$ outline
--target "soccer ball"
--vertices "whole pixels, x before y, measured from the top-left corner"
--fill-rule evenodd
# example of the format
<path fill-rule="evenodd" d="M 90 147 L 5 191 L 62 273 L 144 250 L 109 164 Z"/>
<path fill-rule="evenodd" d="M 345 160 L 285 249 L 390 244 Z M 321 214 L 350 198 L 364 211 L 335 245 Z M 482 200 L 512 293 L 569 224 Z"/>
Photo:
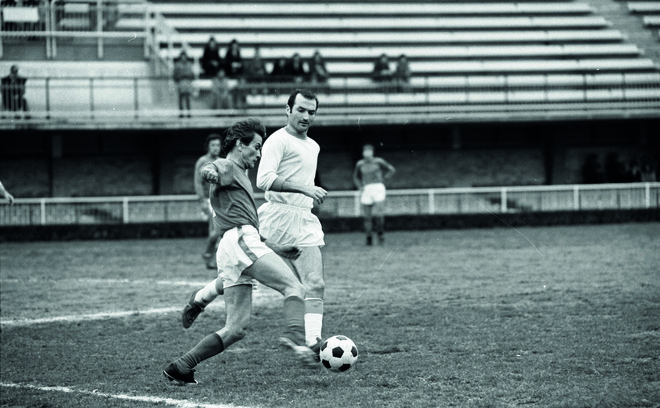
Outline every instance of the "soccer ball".
<path fill-rule="evenodd" d="M 320 351 L 320 359 L 323 366 L 331 371 L 338 372 L 343 372 L 354 366 L 358 358 L 358 351 L 356 346 L 352 340 L 345 336 L 337 335 L 327 339 L 321 344 Z"/>

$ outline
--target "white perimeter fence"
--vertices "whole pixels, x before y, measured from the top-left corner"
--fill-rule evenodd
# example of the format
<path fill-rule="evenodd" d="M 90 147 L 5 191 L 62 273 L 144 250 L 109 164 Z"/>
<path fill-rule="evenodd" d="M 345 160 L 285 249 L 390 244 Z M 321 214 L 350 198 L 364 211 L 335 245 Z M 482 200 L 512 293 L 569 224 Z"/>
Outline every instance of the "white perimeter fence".
<path fill-rule="evenodd" d="M 660 209 L 660 182 L 646 183 L 507 187 L 459 188 L 390 190 L 386 204 L 386 215 L 408 215 L 502 213 L 602 210 Z M 0 205 L 0 226 L 78 225 L 148 223 L 202 221 L 200 204 L 195 195 L 165 196 L 98 197 L 90 198 L 49 198 L 17 199 L 13 206 Z M 322 217 L 356 217 L 360 215 L 359 195 L 357 191 L 331 192 L 320 209 Z M 263 201 L 263 195 L 258 195 L 258 204 Z"/>

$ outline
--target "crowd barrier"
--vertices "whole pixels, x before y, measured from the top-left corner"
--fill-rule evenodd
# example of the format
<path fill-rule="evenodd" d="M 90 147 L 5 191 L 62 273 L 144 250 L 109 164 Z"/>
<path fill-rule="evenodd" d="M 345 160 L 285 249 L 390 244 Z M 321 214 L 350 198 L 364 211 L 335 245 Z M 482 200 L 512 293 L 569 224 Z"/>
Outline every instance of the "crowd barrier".
<path fill-rule="evenodd" d="M 404 216 L 422 216 L 488 214 L 528 214 L 550 212 L 660 210 L 660 181 L 646 183 L 574 185 L 497 187 L 389 190 L 384 213 L 389 217 Z M 14 205 L 0 205 L 0 227 L 76 225 L 91 226 L 133 224 L 199 222 L 203 220 L 199 201 L 195 195 L 169 196 L 94 197 L 78 198 L 34 198 L 16 199 Z M 325 219 L 359 218 L 361 211 L 358 191 L 330 192 L 325 202 L 318 208 L 319 216 Z M 257 195 L 257 204 L 263 203 L 263 195 Z"/>

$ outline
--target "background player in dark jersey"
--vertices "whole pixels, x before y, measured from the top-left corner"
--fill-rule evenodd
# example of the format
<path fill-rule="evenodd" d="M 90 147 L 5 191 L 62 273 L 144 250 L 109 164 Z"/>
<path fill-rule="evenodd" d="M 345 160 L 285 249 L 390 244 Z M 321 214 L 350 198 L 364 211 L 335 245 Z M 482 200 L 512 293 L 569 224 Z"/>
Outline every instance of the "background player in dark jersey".
<path fill-rule="evenodd" d="M 212 184 L 210 196 L 217 231 L 221 234 L 217 257 L 219 274 L 223 282 L 225 303 L 226 323 L 224 327 L 201 340 L 194 348 L 169 365 L 163 372 L 166 378 L 181 384 L 195 383 L 194 368 L 198 363 L 222 352 L 229 346 L 245 337 L 252 308 L 252 278 L 284 295 L 284 315 L 287 326 L 284 334 L 280 339 L 282 345 L 288 347 L 303 364 L 310 367 L 318 367 L 314 352 L 305 345 L 304 304 L 305 288 L 280 256 L 294 259 L 300 256 L 300 250 L 292 246 L 281 246 L 262 241 L 258 231 L 259 221 L 251 183 L 247 175 L 247 169 L 253 168 L 260 157 L 262 142 L 266 132 L 265 128 L 258 120 L 248 119 L 236 123 L 229 128 L 225 137 L 221 153 L 227 159 L 218 159 L 202 167 L 201 172 L 203 179 Z"/>
<path fill-rule="evenodd" d="M 355 184 L 361 192 L 361 200 L 366 238 L 366 245 L 372 245 L 372 235 L 374 228 L 378 236 L 379 243 L 383 244 L 384 238 L 384 203 L 386 196 L 386 191 L 384 182 L 392 176 L 396 171 L 394 167 L 383 159 L 374 156 L 374 149 L 373 145 L 367 144 L 363 146 L 363 159 L 358 161 L 354 170 L 353 178 Z"/>
<path fill-rule="evenodd" d="M 215 255 L 219 236 L 214 226 L 212 209 L 209 202 L 209 184 L 203 180 L 200 174 L 201 168 L 206 164 L 212 162 L 218 158 L 221 150 L 221 136 L 218 134 L 210 134 L 206 139 L 205 144 L 207 151 L 205 155 L 200 157 L 195 164 L 194 177 L 194 187 L 199 200 L 202 213 L 208 220 L 208 236 L 206 246 L 203 255 L 208 269 L 216 269 Z"/>

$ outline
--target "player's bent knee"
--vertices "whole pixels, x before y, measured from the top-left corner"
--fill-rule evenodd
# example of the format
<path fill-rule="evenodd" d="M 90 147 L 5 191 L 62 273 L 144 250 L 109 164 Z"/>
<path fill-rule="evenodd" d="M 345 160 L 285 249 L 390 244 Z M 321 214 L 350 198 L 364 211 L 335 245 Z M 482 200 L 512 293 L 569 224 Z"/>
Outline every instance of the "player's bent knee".
<path fill-rule="evenodd" d="M 247 328 L 243 326 L 238 326 L 240 327 L 235 327 L 230 329 L 229 332 L 229 336 L 233 339 L 232 343 L 243 339 L 247 336 L 248 332 Z"/>

